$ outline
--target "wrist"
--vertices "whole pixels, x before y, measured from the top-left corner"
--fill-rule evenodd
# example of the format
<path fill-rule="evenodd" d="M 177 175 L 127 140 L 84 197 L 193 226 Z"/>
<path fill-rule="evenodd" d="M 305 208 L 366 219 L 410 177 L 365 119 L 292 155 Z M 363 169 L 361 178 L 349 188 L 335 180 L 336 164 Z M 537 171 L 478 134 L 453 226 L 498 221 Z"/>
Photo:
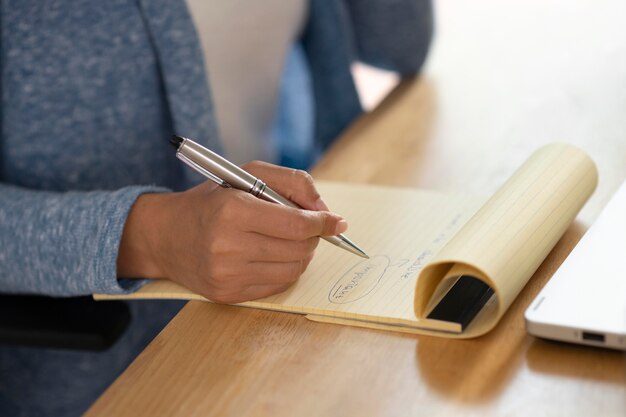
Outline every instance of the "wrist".
<path fill-rule="evenodd" d="M 165 273 L 161 269 L 158 261 L 161 251 L 161 241 L 164 235 L 163 227 L 167 224 L 167 216 L 171 201 L 174 197 L 174 193 L 156 193 L 152 194 L 144 194 L 138 197 L 128 214 L 120 243 L 117 262 L 117 275 L 121 278 L 160 278 L 165 277 Z"/>

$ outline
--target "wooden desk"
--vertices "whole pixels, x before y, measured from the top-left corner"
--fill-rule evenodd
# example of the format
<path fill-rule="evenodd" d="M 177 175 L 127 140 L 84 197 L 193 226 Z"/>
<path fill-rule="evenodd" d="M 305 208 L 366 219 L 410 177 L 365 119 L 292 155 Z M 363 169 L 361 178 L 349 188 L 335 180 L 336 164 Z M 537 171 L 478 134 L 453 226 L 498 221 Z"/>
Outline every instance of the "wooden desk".
<path fill-rule="evenodd" d="M 592 199 L 493 332 L 476 340 L 456 341 L 309 322 L 302 316 L 191 302 L 180 313 L 89 410 L 88 416 L 210 416 L 365 416 L 452 415 L 596 415 L 609 416 L 626 414 L 625 366 L 623 353 L 535 340 L 524 332 L 523 312 L 544 283 L 559 266 L 626 174 L 626 2 L 619 0 L 601 2 L 528 0 L 505 2 L 499 0 L 447 1 L 438 4 L 437 40 L 422 78 L 403 83 L 377 110 L 358 121 L 329 152 L 314 171 L 315 178 L 492 193 L 536 147 L 551 141 L 569 141 L 587 150 L 599 165 L 600 184 Z"/>

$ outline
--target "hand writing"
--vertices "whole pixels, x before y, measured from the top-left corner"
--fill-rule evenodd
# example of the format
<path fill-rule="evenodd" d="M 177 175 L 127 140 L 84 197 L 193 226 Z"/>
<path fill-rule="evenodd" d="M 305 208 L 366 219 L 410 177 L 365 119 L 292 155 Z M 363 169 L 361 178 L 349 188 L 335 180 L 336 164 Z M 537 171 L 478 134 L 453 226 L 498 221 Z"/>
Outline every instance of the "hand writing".
<path fill-rule="evenodd" d="M 348 223 L 340 216 L 330 212 L 316 190 L 310 176 L 306 172 L 276 166 L 260 162 L 253 162 L 242 166 L 245 170 L 262 179 L 274 190 L 305 209 L 296 209 L 267 202 L 241 191 L 221 188 L 207 182 L 185 192 L 160 194 L 145 194 L 138 198 L 127 219 L 118 257 L 118 277 L 168 278 L 181 284 L 215 302 L 234 303 L 255 299 L 282 292 L 297 280 L 311 261 L 320 236 L 338 235 L 346 230 Z"/>

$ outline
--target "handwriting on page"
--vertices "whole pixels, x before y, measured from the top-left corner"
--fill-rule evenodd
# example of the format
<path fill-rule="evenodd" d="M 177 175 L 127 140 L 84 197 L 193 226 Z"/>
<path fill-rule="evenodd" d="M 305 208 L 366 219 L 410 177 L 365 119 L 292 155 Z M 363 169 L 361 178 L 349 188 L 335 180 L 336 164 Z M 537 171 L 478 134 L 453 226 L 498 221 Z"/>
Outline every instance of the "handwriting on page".
<path fill-rule="evenodd" d="M 381 255 L 377 255 L 356 264 L 341 277 L 336 283 L 331 290 L 328 297 L 329 301 L 336 304 L 342 304 L 355 301 L 365 296 L 374 290 L 389 267 L 391 262 L 387 256 Z"/>
<path fill-rule="evenodd" d="M 426 249 L 417 256 L 417 257 L 402 274 L 401 277 L 403 279 L 407 279 L 413 276 L 419 272 L 423 267 L 428 260 L 434 255 L 433 251 L 429 249 Z"/>
<path fill-rule="evenodd" d="M 387 255 L 377 255 L 359 262 L 354 265 L 335 282 L 328 295 L 328 300 L 334 304 L 344 304 L 356 301 L 374 292 L 383 280 L 397 278 L 404 280 L 415 278 L 417 274 L 436 252 L 437 248 L 447 241 L 457 228 L 464 217 L 460 214 L 456 214 L 434 237 L 431 242 L 430 247 L 423 250 L 412 260 L 402 259 L 392 263 L 391 257 Z"/>
<path fill-rule="evenodd" d="M 426 249 L 421 252 L 403 273 L 402 272 L 401 279 L 407 279 L 416 275 L 434 254 L 433 250 L 429 249 Z M 463 219 L 463 214 L 460 213 L 455 216 L 451 220 L 432 241 L 432 244 L 437 246 L 445 242 L 450 238 L 454 231 L 458 229 L 460 223 Z"/>

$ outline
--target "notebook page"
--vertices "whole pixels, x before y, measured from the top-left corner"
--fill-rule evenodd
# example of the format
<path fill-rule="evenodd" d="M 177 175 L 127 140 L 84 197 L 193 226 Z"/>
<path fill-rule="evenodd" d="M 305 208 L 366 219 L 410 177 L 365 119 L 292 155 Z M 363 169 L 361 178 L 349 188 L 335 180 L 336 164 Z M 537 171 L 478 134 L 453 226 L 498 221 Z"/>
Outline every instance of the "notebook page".
<path fill-rule="evenodd" d="M 486 199 L 485 197 L 460 194 L 449 194 L 411 189 L 321 182 L 316 185 L 332 210 L 344 216 L 350 222 L 347 236 L 366 251 L 370 257 L 368 261 L 321 240 L 318 246 L 315 257 L 302 277 L 288 290 L 280 294 L 241 304 L 250 307 L 362 320 L 400 325 L 417 326 L 413 303 L 417 275 L 422 268 L 477 210 Z M 164 298 L 205 299 L 169 281 L 159 280 L 148 284 L 137 292 L 123 298 Z M 121 298 L 98 295 L 98 299 Z"/>

